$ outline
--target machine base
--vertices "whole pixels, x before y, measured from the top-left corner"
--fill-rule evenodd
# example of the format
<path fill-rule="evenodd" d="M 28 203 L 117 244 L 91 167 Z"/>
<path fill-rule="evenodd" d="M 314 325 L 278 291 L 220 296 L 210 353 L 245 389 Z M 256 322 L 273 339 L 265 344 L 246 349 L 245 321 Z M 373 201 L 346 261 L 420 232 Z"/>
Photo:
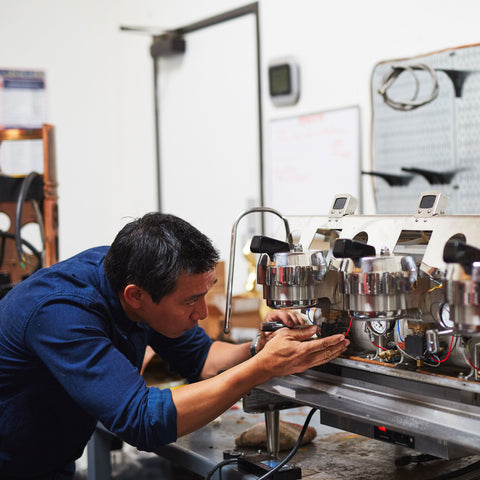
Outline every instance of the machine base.
<path fill-rule="evenodd" d="M 274 468 L 282 461 L 269 455 L 262 454 L 239 457 L 238 462 L 239 469 L 259 476 L 266 474 Z M 271 477 L 274 480 L 292 480 L 301 478 L 301 469 L 294 465 L 287 463 L 280 469 L 274 473 Z"/>

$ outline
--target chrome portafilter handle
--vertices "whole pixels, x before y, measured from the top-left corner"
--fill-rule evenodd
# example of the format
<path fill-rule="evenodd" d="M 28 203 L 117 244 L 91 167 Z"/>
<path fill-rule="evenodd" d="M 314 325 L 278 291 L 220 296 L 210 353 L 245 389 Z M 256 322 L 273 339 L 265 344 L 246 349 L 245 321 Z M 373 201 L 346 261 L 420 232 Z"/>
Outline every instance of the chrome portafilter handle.
<path fill-rule="evenodd" d="M 232 304 L 233 279 L 236 247 L 236 243 L 238 224 L 243 217 L 252 213 L 271 213 L 279 217 L 284 222 L 286 233 L 286 242 L 290 245 L 292 245 L 291 233 L 288 221 L 279 211 L 268 207 L 254 207 L 247 210 L 238 215 L 233 224 L 231 235 L 230 252 L 227 282 L 226 301 L 224 326 L 223 330 L 225 334 L 230 334 L 230 320 Z"/>

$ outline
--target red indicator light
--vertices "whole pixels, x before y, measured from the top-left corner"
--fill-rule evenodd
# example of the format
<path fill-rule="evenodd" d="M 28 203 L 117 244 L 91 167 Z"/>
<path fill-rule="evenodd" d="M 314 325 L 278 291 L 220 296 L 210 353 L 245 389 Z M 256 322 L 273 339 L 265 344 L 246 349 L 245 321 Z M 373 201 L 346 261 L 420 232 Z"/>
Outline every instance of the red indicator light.
<path fill-rule="evenodd" d="M 383 432 L 387 432 L 387 431 L 386 427 L 380 426 L 378 426 L 377 429 Z"/>

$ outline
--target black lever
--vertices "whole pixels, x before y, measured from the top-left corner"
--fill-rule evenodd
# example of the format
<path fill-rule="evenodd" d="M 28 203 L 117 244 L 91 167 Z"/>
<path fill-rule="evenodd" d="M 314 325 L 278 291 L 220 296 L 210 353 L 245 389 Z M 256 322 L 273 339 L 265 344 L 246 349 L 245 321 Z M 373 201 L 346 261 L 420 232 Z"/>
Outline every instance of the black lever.
<path fill-rule="evenodd" d="M 441 172 L 437 171 L 423 169 L 417 168 L 410 168 L 402 167 L 402 171 L 418 174 L 424 177 L 429 183 L 433 185 L 438 184 L 450 184 L 454 176 L 459 172 L 465 170 L 464 168 L 460 168 L 448 171 Z"/>
<path fill-rule="evenodd" d="M 270 237 L 264 236 L 254 236 L 251 241 L 250 250 L 253 253 L 267 253 L 273 262 L 273 254 L 281 252 L 290 252 L 290 247 L 289 243 L 278 240 Z"/>
<path fill-rule="evenodd" d="M 411 175 L 405 175 L 385 173 L 378 172 L 372 171 L 368 172 L 366 171 L 362 171 L 361 174 L 368 175 L 377 176 L 383 179 L 391 186 L 405 186 L 409 184 L 414 177 Z"/>
<path fill-rule="evenodd" d="M 361 242 L 348 239 L 337 239 L 334 244 L 333 249 L 333 256 L 337 258 L 351 258 L 357 267 L 359 260 L 363 257 L 370 257 L 376 255 L 376 251 L 374 247 L 370 245 Z"/>
<path fill-rule="evenodd" d="M 443 256 L 443 260 L 447 263 L 460 263 L 463 267 L 466 274 L 471 275 L 472 265 L 475 262 L 480 261 L 480 249 L 469 245 L 460 240 L 449 240 L 444 247 Z"/>

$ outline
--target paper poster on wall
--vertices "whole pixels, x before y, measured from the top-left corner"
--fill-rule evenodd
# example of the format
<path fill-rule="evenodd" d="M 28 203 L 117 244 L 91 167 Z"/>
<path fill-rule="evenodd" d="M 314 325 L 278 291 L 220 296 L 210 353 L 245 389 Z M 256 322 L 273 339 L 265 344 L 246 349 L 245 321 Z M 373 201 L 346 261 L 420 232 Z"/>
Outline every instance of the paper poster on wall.
<path fill-rule="evenodd" d="M 360 200 L 360 174 L 361 168 L 359 107 L 351 107 L 283 119 L 273 120 L 270 124 L 270 152 L 265 163 L 264 185 L 265 191 L 265 204 L 280 211 L 283 215 L 327 215 L 335 194 L 348 193 Z"/>
<path fill-rule="evenodd" d="M 40 128 L 47 120 L 47 98 L 45 72 L 33 70 L 13 70 L 0 68 L 0 128 L 8 128 L 31 129 Z M 23 140 L 12 142 L 3 142 L 0 149 L 0 172 L 7 175 L 25 175 L 33 171 L 43 173 L 43 145 L 42 140 Z"/>

